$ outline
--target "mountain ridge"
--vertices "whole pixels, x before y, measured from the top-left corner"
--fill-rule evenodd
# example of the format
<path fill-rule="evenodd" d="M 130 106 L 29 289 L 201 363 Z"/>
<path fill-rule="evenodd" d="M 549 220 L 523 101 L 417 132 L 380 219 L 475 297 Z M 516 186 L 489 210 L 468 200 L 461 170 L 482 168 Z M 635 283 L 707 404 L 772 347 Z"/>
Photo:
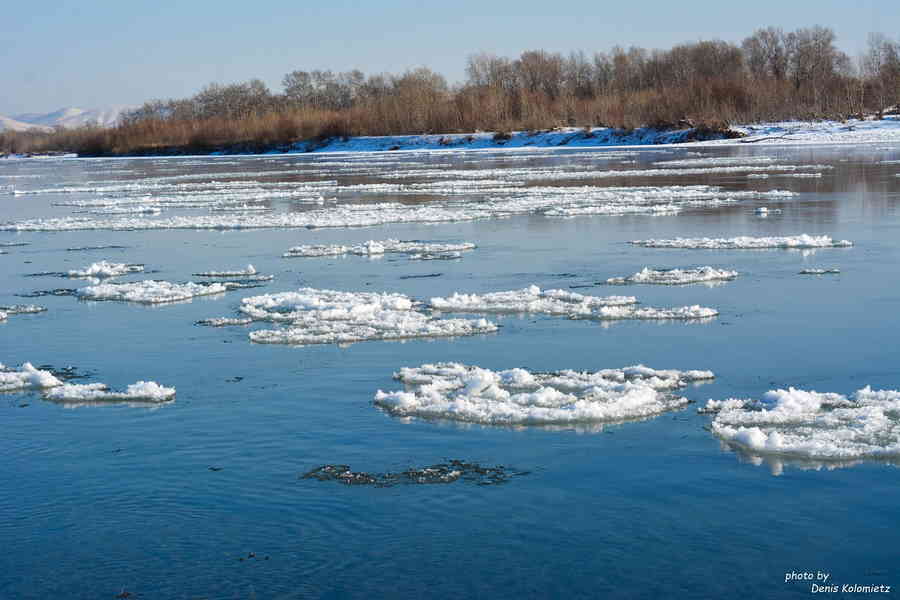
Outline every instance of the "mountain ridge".
<path fill-rule="evenodd" d="M 116 125 L 123 113 L 136 107 L 129 105 L 113 105 L 104 107 L 91 109 L 84 109 L 77 107 L 64 107 L 48 113 L 22 113 L 9 116 L 0 114 L 0 131 L 49 131 L 56 127 L 61 127 L 66 129 L 80 127 L 90 124 L 96 124 L 102 127 L 110 127 Z"/>

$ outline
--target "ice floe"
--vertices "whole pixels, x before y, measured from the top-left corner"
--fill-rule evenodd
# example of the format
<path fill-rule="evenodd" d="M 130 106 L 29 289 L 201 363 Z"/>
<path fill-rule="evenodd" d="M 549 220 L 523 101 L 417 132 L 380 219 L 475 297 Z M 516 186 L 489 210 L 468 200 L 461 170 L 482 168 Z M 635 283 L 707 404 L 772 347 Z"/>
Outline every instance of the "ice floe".
<path fill-rule="evenodd" d="M 0 362 L 0 392 L 8 392 L 29 389 L 45 389 L 63 385 L 63 383 L 49 371 L 36 369 L 30 362 L 26 362 L 17 370 L 9 369 Z"/>
<path fill-rule="evenodd" d="M 340 203 L 331 206 L 295 212 L 236 213 L 156 217 L 123 215 L 112 218 L 61 217 L 0 223 L 0 230 L 17 231 L 63 231 L 105 229 L 117 231 L 168 229 L 217 229 L 348 227 L 370 226 L 394 223 L 437 223 L 508 217 L 516 215 L 537 214 L 552 217 L 567 217 L 583 215 L 628 215 L 633 214 L 664 215 L 675 214 L 687 209 L 717 206 L 752 199 L 780 199 L 792 197 L 795 193 L 779 190 L 765 191 L 730 191 L 706 185 L 622 187 L 607 188 L 594 186 L 566 187 L 542 186 L 518 187 L 507 185 L 494 189 L 480 189 L 474 199 L 471 190 L 462 189 L 462 198 L 446 197 L 446 191 L 436 192 L 442 197 L 435 202 L 412 204 L 393 202 L 352 204 Z M 422 190 L 410 188 L 409 193 L 423 194 Z"/>
<path fill-rule="evenodd" d="M 194 273 L 193 276 L 208 277 L 229 277 L 252 276 L 257 274 L 257 271 L 252 264 L 249 264 L 245 269 L 241 270 L 205 271 L 207 272 Z"/>
<path fill-rule="evenodd" d="M 153 381 L 139 381 L 126 387 L 124 391 L 113 391 L 105 383 L 70 384 L 64 381 L 77 376 L 73 367 L 56 371 L 38 369 L 26 361 L 19 369 L 11 369 L 0 363 L 0 392 L 17 392 L 35 390 L 43 392 L 43 398 L 71 407 L 108 404 L 115 402 L 123 402 L 135 406 L 157 405 L 173 401 L 176 393 L 175 388 L 163 386 Z"/>
<path fill-rule="evenodd" d="M 403 241 L 394 239 L 370 240 L 363 243 L 349 246 L 343 245 L 303 245 L 290 248 L 284 253 L 282 257 L 318 257 L 351 254 L 363 256 L 378 256 L 388 253 L 398 253 L 409 254 L 411 258 L 445 258 L 450 253 L 455 253 L 454 258 L 461 256 L 460 252 L 474 249 L 476 244 L 468 243 L 436 243 L 416 241 Z"/>
<path fill-rule="evenodd" d="M 632 296 L 591 296 L 560 289 L 542 290 L 537 286 L 533 285 L 523 289 L 479 294 L 456 293 L 447 297 L 434 297 L 429 300 L 429 306 L 437 311 L 446 312 L 503 313 L 531 313 L 587 319 L 609 320 L 628 319 L 701 319 L 716 316 L 718 311 L 696 305 L 669 309 L 660 309 L 649 307 L 636 307 L 637 299 Z"/>
<path fill-rule="evenodd" d="M 252 342 L 299 345 L 334 343 L 339 344 L 371 340 L 396 340 L 413 338 L 466 336 L 496 331 L 499 327 L 484 319 L 440 319 L 415 309 L 414 302 L 405 295 L 392 293 L 348 292 L 310 288 L 302 288 L 297 291 L 262 295 L 243 299 L 240 311 L 254 320 L 286 323 L 288 328 L 252 331 L 249 335 Z"/>
<path fill-rule="evenodd" d="M 237 326 L 247 325 L 253 322 L 253 318 L 241 318 L 219 317 L 213 318 L 203 319 L 196 322 L 197 325 L 201 325 L 214 327 Z"/>
<path fill-rule="evenodd" d="M 148 304 L 157 304 L 189 300 L 194 297 L 222 293 L 234 288 L 224 283 L 199 284 L 192 282 L 180 284 L 166 281 L 150 280 L 146 280 L 130 283 L 104 283 L 83 288 L 76 290 L 75 295 L 83 300 L 111 300 L 124 301 Z"/>
<path fill-rule="evenodd" d="M 116 263 L 104 260 L 96 262 L 85 268 L 80 270 L 68 270 L 67 276 L 74 278 L 111 278 L 144 271 L 144 265 L 138 264 Z"/>
<path fill-rule="evenodd" d="M 30 304 L 18 304 L 16 305 L 10 305 L 0 306 L 0 311 L 1 311 L 7 314 L 34 314 L 48 311 L 46 308 L 38 305 Z"/>
<path fill-rule="evenodd" d="M 841 273 L 840 269 L 834 268 L 825 269 L 819 268 L 806 268 L 799 271 L 799 274 L 806 275 L 814 275 L 835 274 L 839 274 Z"/>
<path fill-rule="evenodd" d="M 811 248 L 850 247 L 853 243 L 847 240 L 835 240 L 826 235 L 816 236 L 802 234 L 797 236 L 775 237 L 757 237 L 743 236 L 731 238 L 686 238 L 635 240 L 628 243 L 635 245 L 648 248 L 717 249 L 756 249 L 779 248 L 787 249 L 794 248 L 800 249 Z"/>
<path fill-rule="evenodd" d="M 628 277 L 618 277 L 606 279 L 606 283 L 613 284 L 630 284 L 634 283 L 645 284 L 656 284 L 673 285 L 712 282 L 735 279 L 738 275 L 738 271 L 719 269 L 709 266 L 705 266 L 696 268 L 655 270 L 647 267 Z"/>
<path fill-rule="evenodd" d="M 456 420 L 496 425 L 532 425 L 589 422 L 619 422 L 650 417 L 683 407 L 690 402 L 672 392 L 691 383 L 709 380 L 715 376 L 709 371 L 656 370 L 640 365 L 623 369 L 611 369 L 594 372 L 564 371 L 552 373 L 538 373 L 519 368 L 497 371 L 455 363 L 439 363 L 401 369 L 394 377 L 404 384 L 405 390 L 384 392 L 380 390 L 375 394 L 375 403 L 393 415 Z"/>
<path fill-rule="evenodd" d="M 857 391 L 850 397 L 835 393 L 822 393 L 792 388 L 768 391 L 760 400 L 729 399 L 724 401 L 710 401 L 704 410 L 716 413 L 711 425 L 712 433 L 729 444 L 763 455 L 777 455 L 817 460 L 839 460 L 894 457 L 900 456 L 900 390 L 873 390 L 867 386 Z"/>
<path fill-rule="evenodd" d="M 100 383 L 76 384 L 63 384 L 46 391 L 44 395 L 46 399 L 67 404 L 78 403 L 136 402 L 163 403 L 172 401 L 176 394 L 175 388 L 163 386 L 153 381 L 139 381 L 133 384 L 128 385 L 124 391 L 113 391 L 106 384 Z"/>

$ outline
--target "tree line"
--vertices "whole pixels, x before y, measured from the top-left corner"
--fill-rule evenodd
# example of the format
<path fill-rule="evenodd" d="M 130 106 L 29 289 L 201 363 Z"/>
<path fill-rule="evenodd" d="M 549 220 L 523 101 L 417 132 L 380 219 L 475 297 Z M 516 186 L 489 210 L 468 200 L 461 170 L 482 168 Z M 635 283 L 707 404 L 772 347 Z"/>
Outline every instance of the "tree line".
<path fill-rule="evenodd" d="M 160 151 L 164 149 L 204 150 L 231 148 L 251 151 L 318 137 L 549 129 L 557 126 L 674 127 L 687 123 L 722 128 L 730 123 L 790 119 L 808 120 L 882 114 L 900 103 L 900 43 L 880 34 L 871 34 L 866 52 L 854 60 L 837 48 L 834 30 L 816 25 L 787 32 L 775 27 L 759 29 L 738 44 L 717 40 L 679 44 L 667 50 L 614 47 L 609 53 L 576 51 L 566 54 L 529 49 L 514 59 L 483 52 L 468 56 L 465 81 L 451 86 L 442 75 L 424 67 L 397 74 L 366 75 L 360 71 L 296 70 L 284 75 L 281 92 L 273 92 L 259 79 L 226 85 L 210 84 L 190 98 L 151 101 L 125 115 L 118 126 L 110 129 L 88 128 L 28 136 L 39 146 L 98 154 Z M 6 139 L 24 136 L 0 136 L 0 151 Z"/>

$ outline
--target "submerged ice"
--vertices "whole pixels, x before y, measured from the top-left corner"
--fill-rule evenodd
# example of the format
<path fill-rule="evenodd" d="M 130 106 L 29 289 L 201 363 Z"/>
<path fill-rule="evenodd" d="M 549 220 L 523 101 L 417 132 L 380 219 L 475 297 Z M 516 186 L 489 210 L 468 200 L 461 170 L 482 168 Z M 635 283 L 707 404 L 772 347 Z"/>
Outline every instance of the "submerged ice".
<path fill-rule="evenodd" d="M 446 419 L 496 425 L 521 425 L 564 424 L 590 422 L 618 422 L 649 417 L 684 407 L 690 400 L 672 393 L 690 383 L 710 380 L 715 376 L 709 371 L 656 370 L 640 365 L 619 369 L 585 372 L 569 370 L 551 373 L 538 373 L 519 368 L 497 371 L 455 363 L 438 363 L 402 369 L 393 376 L 404 384 L 404 390 L 375 393 L 375 403 L 393 415 Z"/>

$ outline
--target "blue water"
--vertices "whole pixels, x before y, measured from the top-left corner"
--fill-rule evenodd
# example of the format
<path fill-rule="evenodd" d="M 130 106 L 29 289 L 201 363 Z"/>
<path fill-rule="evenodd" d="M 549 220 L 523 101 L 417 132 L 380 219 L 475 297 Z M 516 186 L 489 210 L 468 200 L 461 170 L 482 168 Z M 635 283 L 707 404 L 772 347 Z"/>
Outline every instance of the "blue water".
<path fill-rule="evenodd" d="M 748 179 L 742 174 L 601 181 L 600 185 L 713 184 L 732 189 L 790 189 L 801 195 L 783 202 L 747 202 L 665 216 L 550 218 L 535 216 L 434 225 L 392 225 L 358 229 L 0 233 L 0 242 L 28 242 L 0 257 L 0 304 L 35 302 L 50 309 L 41 315 L 14 315 L 0 325 L 0 362 L 77 366 L 78 371 L 118 388 L 148 378 L 178 389 L 177 402 L 151 410 L 123 405 L 71 408 L 49 402 L 34 392 L 0 395 L 0 598 L 113 598 L 125 589 L 136 598 L 797 598 L 809 596 L 810 582 L 784 582 L 789 571 L 827 572 L 836 584 L 885 584 L 900 589 L 900 474 L 893 464 L 865 461 L 828 467 L 743 456 L 717 442 L 693 406 L 649 420 L 608 426 L 510 428 L 394 418 L 372 406 L 374 392 L 399 388 L 391 375 L 401 367 L 450 360 L 492 368 L 597 370 L 641 363 L 657 368 L 711 369 L 718 379 L 682 392 L 693 400 L 752 397 L 785 385 L 847 394 L 863 386 L 900 390 L 900 285 L 900 169 L 878 161 L 900 159 L 900 147 L 701 149 L 702 155 L 765 154 L 784 162 L 833 164 L 821 179 Z M 586 285 L 643 268 L 709 265 L 738 270 L 742 276 L 722 286 L 591 287 L 575 291 L 592 294 L 629 293 L 651 306 L 705 305 L 720 309 L 720 317 L 705 323 L 616 322 L 608 325 L 532 315 L 491 317 L 503 326 L 496 334 L 463 338 L 295 347 L 250 344 L 245 327 L 208 328 L 192 325 L 197 319 L 234 315 L 241 297 L 301 287 L 402 292 L 418 298 L 465 292 Z M 86 283 L 24 274 L 80 268 L 98 260 L 145 263 L 152 277 L 181 282 L 200 270 L 242 267 L 248 263 L 276 278 L 264 287 L 156 307 L 62 297 L 20 298 L 16 294 Z M 0 183 L 25 189 L 215 171 L 229 172 L 279 168 L 302 172 L 310 157 L 269 159 L 246 157 L 140 160 L 0 161 Z M 299 479 L 308 470 L 332 462 L 371 472 L 396 471 L 449 459 L 506 465 L 530 472 L 501 485 L 414 485 L 380 488 Z M 404 256 L 284 259 L 280 253 L 299 243 L 349 243 L 386 238 L 473 241 L 479 247 L 458 261 L 409 261 Z M 856 242 L 851 249 L 739 251 L 666 250 L 631 247 L 627 240 L 683 236 L 789 235 L 824 234 Z M 0 196 L 0 221 L 71 213 L 50 202 L 103 196 L 86 193 Z M 528 160 L 492 161 L 490 167 L 586 165 L 603 152 L 565 152 Z M 459 153 L 402 160 L 469 165 L 504 154 Z M 620 168 L 650 168 L 662 155 L 647 151 Z M 839 276 L 798 276 L 801 267 L 840 267 Z M 67 252 L 68 247 L 117 243 L 126 249 Z M 760 204 L 785 210 L 762 220 L 752 210 Z M 360 180 L 336 167 L 330 178 L 349 183 Z M 402 280 L 402 276 L 434 273 L 440 277 Z M 283 181 L 305 180 L 294 172 Z"/>

